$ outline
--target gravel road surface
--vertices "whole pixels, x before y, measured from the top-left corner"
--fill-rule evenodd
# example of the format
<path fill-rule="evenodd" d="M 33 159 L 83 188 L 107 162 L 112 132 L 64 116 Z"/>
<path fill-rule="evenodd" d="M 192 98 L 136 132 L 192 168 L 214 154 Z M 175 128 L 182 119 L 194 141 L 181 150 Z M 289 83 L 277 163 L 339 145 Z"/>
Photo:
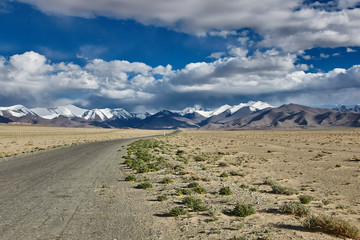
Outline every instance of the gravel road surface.
<path fill-rule="evenodd" d="M 133 239 L 175 239 L 176 233 L 175 227 L 166 222 L 166 218 L 157 217 L 154 212 L 159 211 L 159 205 L 150 200 L 145 191 L 136 189 L 127 182 L 123 181 L 125 175 L 121 170 L 121 158 L 125 153 L 126 145 L 134 140 L 117 140 L 113 141 L 91 143 L 49 150 L 2 159 L 0 165 L 0 239 L 116 239 L 120 240 Z M 117 151 L 124 148 L 122 152 Z"/>

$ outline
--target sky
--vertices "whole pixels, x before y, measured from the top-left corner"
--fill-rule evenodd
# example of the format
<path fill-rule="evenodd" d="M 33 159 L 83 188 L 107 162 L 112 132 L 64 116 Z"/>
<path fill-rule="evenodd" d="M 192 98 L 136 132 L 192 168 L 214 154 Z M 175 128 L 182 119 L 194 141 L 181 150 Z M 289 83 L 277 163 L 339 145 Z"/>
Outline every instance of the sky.
<path fill-rule="evenodd" d="M 0 0 L 0 106 L 21 104 L 27 107 L 52 107 L 70 104 L 85 108 L 112 108 L 121 107 L 131 112 L 156 111 L 163 109 L 179 110 L 191 106 L 199 105 L 210 109 L 226 104 L 232 105 L 250 101 L 264 101 L 276 106 L 289 103 L 295 103 L 314 107 L 339 104 L 360 104 L 360 0 L 305 1 L 295 0 L 171 0 Z"/>

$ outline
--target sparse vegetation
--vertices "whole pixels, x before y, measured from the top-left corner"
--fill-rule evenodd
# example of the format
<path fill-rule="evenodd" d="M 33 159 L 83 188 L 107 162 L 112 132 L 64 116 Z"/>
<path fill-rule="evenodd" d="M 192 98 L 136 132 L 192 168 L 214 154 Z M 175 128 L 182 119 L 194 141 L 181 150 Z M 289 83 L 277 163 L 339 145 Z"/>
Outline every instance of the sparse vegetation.
<path fill-rule="evenodd" d="M 244 204 L 238 203 L 230 213 L 234 216 L 243 217 L 249 216 L 256 213 L 252 205 L 248 204 Z"/>
<path fill-rule="evenodd" d="M 159 195 L 157 198 L 158 201 L 165 201 L 169 199 L 169 197 L 165 195 Z"/>
<path fill-rule="evenodd" d="M 309 204 L 314 198 L 312 196 L 306 195 L 303 195 L 299 196 L 299 199 L 302 204 Z"/>
<path fill-rule="evenodd" d="M 151 189 L 153 187 L 151 183 L 147 182 L 143 182 L 145 183 L 142 183 L 136 186 L 138 187 L 135 188 L 142 189 Z"/>
<path fill-rule="evenodd" d="M 206 194 L 207 192 L 205 188 L 198 186 L 200 187 L 195 187 L 191 189 L 196 193 L 201 194 Z"/>
<path fill-rule="evenodd" d="M 193 209 L 196 212 L 207 211 L 208 209 L 208 207 L 206 205 L 202 204 L 202 200 L 198 198 L 191 196 L 187 196 L 187 197 L 183 199 L 183 203 L 189 208 Z"/>
<path fill-rule="evenodd" d="M 293 214 L 293 215 L 301 217 L 306 216 L 310 214 L 310 209 L 307 207 L 298 202 L 290 201 L 292 202 L 287 202 L 282 204 L 280 207 L 279 211 L 284 214 Z"/>
<path fill-rule="evenodd" d="M 360 230 L 357 228 L 351 225 L 342 219 L 334 217 L 331 217 L 323 215 L 317 216 L 313 215 L 309 215 L 303 222 L 303 226 L 310 229 L 320 231 L 338 236 L 347 237 L 354 239 L 360 239 Z"/>
<path fill-rule="evenodd" d="M 188 189 L 185 189 L 181 188 L 176 190 L 176 195 L 180 196 L 181 195 L 190 195 L 191 193 L 192 192 Z"/>
<path fill-rule="evenodd" d="M 231 187 L 223 187 L 219 190 L 219 194 L 222 195 L 226 195 L 227 196 L 232 194 L 232 192 L 230 188 Z"/>
<path fill-rule="evenodd" d="M 169 214 L 171 215 L 169 216 L 175 216 L 186 215 L 188 212 L 185 208 L 181 207 L 175 207 L 171 209 Z"/>
<path fill-rule="evenodd" d="M 165 184 L 169 184 L 173 183 L 173 180 L 169 178 L 165 178 L 159 183 Z"/>
<path fill-rule="evenodd" d="M 229 177 L 228 173 L 224 172 L 219 176 L 223 178 Z"/>
<path fill-rule="evenodd" d="M 137 179 L 134 175 L 130 175 L 126 177 L 125 180 L 126 181 L 136 181 Z"/>
<path fill-rule="evenodd" d="M 273 193 L 279 194 L 290 195 L 297 194 L 298 192 L 298 191 L 292 188 L 280 186 L 281 185 L 271 185 Z"/>

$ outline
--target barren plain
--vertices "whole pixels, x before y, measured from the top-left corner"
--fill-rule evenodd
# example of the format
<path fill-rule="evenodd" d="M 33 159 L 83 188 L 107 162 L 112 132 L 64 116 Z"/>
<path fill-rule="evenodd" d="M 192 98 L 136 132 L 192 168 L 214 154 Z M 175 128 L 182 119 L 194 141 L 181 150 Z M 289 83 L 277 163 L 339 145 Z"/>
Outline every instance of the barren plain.
<path fill-rule="evenodd" d="M 128 175 L 136 178 L 138 182 L 130 182 L 130 186 L 137 188 L 146 188 L 141 183 L 150 183 L 151 188 L 143 191 L 148 191 L 147 201 L 155 202 L 162 206 L 163 211 L 155 213 L 160 217 L 168 218 L 169 225 L 176 223 L 181 233 L 172 239 L 327 239 L 350 238 L 359 239 L 360 215 L 360 129 L 345 129 L 341 130 L 262 131 L 184 131 L 172 136 L 156 139 L 148 153 L 155 159 L 153 163 L 158 162 L 161 170 L 153 172 L 141 163 L 137 166 L 136 155 L 143 155 L 142 150 L 134 155 L 134 149 L 141 149 L 141 145 L 130 150 L 125 162 Z M 252 207 L 257 213 L 244 217 L 233 216 L 236 203 Z M 226 195 L 229 191 L 221 192 L 221 187 L 230 190 L 230 194 Z M 299 201 L 305 198 L 304 204 Z"/>
<path fill-rule="evenodd" d="M 0 124 L 0 157 L 15 155 L 28 152 L 32 152 L 40 150 L 62 146 L 72 145 L 89 142 L 113 140 L 118 139 L 136 138 L 138 137 L 151 136 L 170 132 L 168 131 L 137 130 L 135 129 L 114 129 L 92 128 L 77 128 L 55 127 L 32 125 L 20 125 Z"/>

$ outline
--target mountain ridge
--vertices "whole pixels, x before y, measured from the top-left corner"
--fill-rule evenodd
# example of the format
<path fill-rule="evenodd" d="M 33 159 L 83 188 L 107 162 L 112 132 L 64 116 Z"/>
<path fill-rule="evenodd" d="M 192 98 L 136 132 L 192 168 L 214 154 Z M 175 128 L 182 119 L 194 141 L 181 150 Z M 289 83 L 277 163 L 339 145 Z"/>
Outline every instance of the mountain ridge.
<path fill-rule="evenodd" d="M 357 112 L 357 107 L 347 108 L 342 107 L 339 109 L 315 108 L 296 104 L 286 104 L 276 108 L 265 102 L 255 102 L 251 101 L 247 103 L 242 103 L 233 106 L 227 105 L 223 105 L 217 108 L 210 110 L 200 106 L 188 107 L 183 110 L 177 111 L 173 111 L 165 109 L 154 114 L 147 113 L 131 113 L 122 108 L 86 109 L 80 108 L 73 105 L 68 105 L 51 108 L 27 108 L 22 105 L 16 105 L 8 107 L 0 107 L 0 123 L 22 123 L 69 127 L 87 127 L 120 128 L 161 129 L 191 129 L 214 130 L 269 129 L 295 129 L 344 127 L 360 127 L 360 112 Z"/>

